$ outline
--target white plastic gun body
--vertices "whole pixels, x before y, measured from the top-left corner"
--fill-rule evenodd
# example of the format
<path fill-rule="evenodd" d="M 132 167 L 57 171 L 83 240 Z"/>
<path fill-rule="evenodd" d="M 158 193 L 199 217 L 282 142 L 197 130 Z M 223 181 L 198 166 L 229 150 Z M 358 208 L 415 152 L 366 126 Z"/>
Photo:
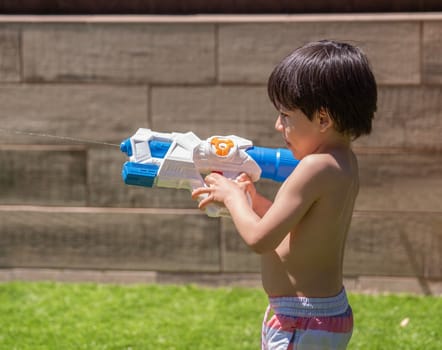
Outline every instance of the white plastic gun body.
<path fill-rule="evenodd" d="M 129 156 L 129 161 L 124 164 L 122 173 L 123 179 L 126 184 L 150 187 L 160 187 L 192 190 L 205 185 L 203 176 L 212 172 L 218 172 L 229 178 L 234 179 L 241 173 L 247 173 L 254 182 L 260 179 L 262 172 L 262 168 L 255 159 L 258 151 L 258 159 L 269 157 L 261 155 L 262 150 L 268 151 L 272 149 L 255 148 L 250 140 L 233 135 L 225 136 L 213 136 L 203 141 L 192 132 L 182 133 L 165 133 L 155 132 L 149 129 L 140 128 L 132 137 L 122 142 L 120 149 Z M 206 214 L 213 217 L 228 215 L 226 209 L 215 205 L 207 207 Z M 292 158 L 288 165 L 283 162 L 281 169 L 286 168 L 291 172 L 298 162 Z M 275 176 L 282 177 L 277 171 Z M 286 157 L 278 157 L 278 163 L 280 158 L 286 159 Z M 286 176 L 282 178 L 276 180 L 283 180 Z"/>

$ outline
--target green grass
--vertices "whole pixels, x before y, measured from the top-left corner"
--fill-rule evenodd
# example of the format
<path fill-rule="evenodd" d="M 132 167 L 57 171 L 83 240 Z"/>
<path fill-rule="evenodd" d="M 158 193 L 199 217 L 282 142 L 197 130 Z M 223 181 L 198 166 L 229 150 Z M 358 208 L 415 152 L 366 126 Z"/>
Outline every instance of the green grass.
<path fill-rule="evenodd" d="M 0 350 L 24 350 L 55 349 L 59 350 L 104 349 L 118 350 L 173 349 L 259 349 L 261 321 L 266 304 L 266 297 L 260 289 L 223 288 L 213 289 L 190 286 L 160 286 L 156 285 L 124 286 L 86 284 L 38 283 L 15 282 L 0 284 Z M 365 349 L 399 350 L 406 349 L 440 349 L 442 322 L 442 298 L 399 295 L 373 296 L 350 294 L 350 300 L 354 309 L 355 327 L 349 349 Z M 400 322 L 409 317 L 409 324 L 403 328 Z"/>

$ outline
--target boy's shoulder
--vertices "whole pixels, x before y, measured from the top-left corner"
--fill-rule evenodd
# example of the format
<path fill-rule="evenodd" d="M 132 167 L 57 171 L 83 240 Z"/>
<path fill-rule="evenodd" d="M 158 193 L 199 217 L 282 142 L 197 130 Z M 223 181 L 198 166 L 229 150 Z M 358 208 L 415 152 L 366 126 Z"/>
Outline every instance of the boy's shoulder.
<path fill-rule="evenodd" d="M 357 167 L 356 159 L 352 153 L 346 157 L 330 153 L 320 153 L 318 154 L 311 154 L 304 157 L 299 163 L 292 175 L 294 181 L 304 178 L 307 182 L 312 183 L 323 188 L 336 185 L 339 183 L 344 183 L 352 180 L 358 174 L 355 170 Z"/>
<path fill-rule="evenodd" d="M 340 159 L 334 155 L 330 153 L 319 153 L 317 154 L 311 154 L 306 156 L 300 161 L 299 165 L 306 171 L 310 171 L 314 173 L 333 172 L 342 170 L 343 163 L 342 159 Z"/>

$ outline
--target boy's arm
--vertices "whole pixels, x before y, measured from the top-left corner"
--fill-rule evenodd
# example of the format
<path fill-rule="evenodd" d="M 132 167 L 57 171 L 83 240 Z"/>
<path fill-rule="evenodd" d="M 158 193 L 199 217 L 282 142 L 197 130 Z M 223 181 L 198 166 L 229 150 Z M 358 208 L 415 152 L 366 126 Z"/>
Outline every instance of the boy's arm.
<path fill-rule="evenodd" d="M 238 200 L 233 197 L 227 197 L 225 203 L 240 234 L 249 246 L 258 253 L 264 253 L 275 249 L 279 245 L 286 235 L 296 227 L 311 207 L 319 198 L 325 179 L 321 170 L 321 164 L 311 157 L 305 157 L 281 187 L 272 205 L 261 219 L 257 218 L 256 216 L 247 214 L 247 208 Z"/>
<path fill-rule="evenodd" d="M 237 177 L 235 181 L 242 186 L 246 186 L 246 191 L 250 197 L 252 205 L 253 210 L 259 217 L 263 217 L 273 203 L 270 200 L 258 193 L 254 184 L 250 177 L 247 174 L 243 173 Z"/>
<path fill-rule="evenodd" d="M 274 203 L 257 192 L 254 199 L 253 200 L 253 205 L 252 207 L 254 211 L 258 216 L 262 218 L 267 212 L 272 205 Z"/>
<path fill-rule="evenodd" d="M 236 227 L 246 244 L 258 253 L 264 253 L 275 249 L 289 232 L 297 225 L 319 197 L 327 183 L 327 172 L 323 162 L 318 161 L 317 157 L 309 156 L 303 159 L 281 187 L 273 203 L 262 218 L 249 206 L 245 191 L 233 182 L 217 174 L 212 174 L 207 177 L 208 188 L 196 190 L 194 196 L 200 193 L 208 193 L 209 197 L 200 203 L 200 208 L 213 201 L 223 202 L 229 211 Z"/>

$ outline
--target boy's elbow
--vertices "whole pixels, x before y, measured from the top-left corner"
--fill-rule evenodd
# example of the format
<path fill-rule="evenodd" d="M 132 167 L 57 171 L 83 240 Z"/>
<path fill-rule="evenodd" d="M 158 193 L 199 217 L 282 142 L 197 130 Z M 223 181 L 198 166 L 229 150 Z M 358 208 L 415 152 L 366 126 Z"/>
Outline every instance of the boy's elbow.
<path fill-rule="evenodd" d="M 248 224 L 245 230 L 239 230 L 240 234 L 244 240 L 247 246 L 254 252 L 261 255 L 267 253 L 276 249 L 280 242 L 279 242 L 277 237 L 274 233 L 270 232 L 261 226 L 258 222 Z"/>
<path fill-rule="evenodd" d="M 249 245 L 249 246 L 253 252 L 259 255 L 262 255 L 268 252 L 268 250 L 263 247 L 259 245 Z"/>
<path fill-rule="evenodd" d="M 263 240 L 254 240 L 250 242 L 248 242 L 248 244 L 249 248 L 254 252 L 257 254 L 261 255 L 269 252 L 275 250 L 277 246 L 275 246 L 266 242 Z"/>

